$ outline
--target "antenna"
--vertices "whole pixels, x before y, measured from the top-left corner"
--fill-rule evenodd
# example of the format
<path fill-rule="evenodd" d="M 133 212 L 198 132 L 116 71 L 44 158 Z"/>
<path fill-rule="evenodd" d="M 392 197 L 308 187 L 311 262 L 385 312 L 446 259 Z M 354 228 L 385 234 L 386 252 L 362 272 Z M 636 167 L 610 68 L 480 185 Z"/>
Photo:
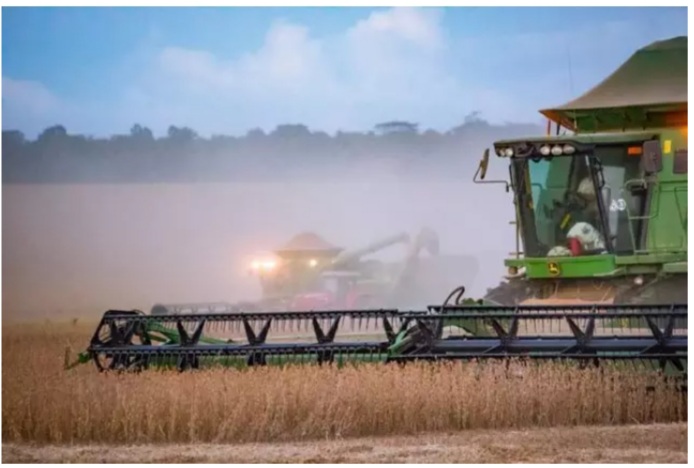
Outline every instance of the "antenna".
<path fill-rule="evenodd" d="M 571 53 L 570 46 L 568 40 L 566 42 L 567 61 L 568 63 L 568 68 L 569 82 L 570 92 L 573 97 L 574 94 L 573 76 L 572 69 Z"/>
<path fill-rule="evenodd" d="M 574 95 L 574 87 L 572 67 L 571 54 L 569 39 L 567 38 L 565 42 L 566 48 L 568 66 L 569 84 L 570 91 L 572 98 Z M 575 111 L 573 117 L 574 129 L 576 129 L 577 125 Z"/>

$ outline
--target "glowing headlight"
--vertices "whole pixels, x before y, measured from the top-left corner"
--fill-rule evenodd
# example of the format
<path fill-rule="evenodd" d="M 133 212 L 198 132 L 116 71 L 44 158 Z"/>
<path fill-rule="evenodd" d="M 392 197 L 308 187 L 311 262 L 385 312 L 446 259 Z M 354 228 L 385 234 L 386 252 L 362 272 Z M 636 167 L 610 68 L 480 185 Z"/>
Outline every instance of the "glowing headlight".
<path fill-rule="evenodd" d="M 277 265 L 277 262 L 273 260 L 254 260 L 251 264 L 251 269 L 255 271 L 269 271 L 275 269 Z"/>
<path fill-rule="evenodd" d="M 575 147 L 572 146 L 568 144 L 565 144 L 563 147 L 563 153 L 569 155 L 573 154 L 576 150 Z"/>
<path fill-rule="evenodd" d="M 551 148 L 551 154 L 554 156 L 558 156 L 562 154 L 562 149 L 560 146 L 556 145 Z"/>
<path fill-rule="evenodd" d="M 540 154 L 542 154 L 544 156 L 549 156 L 551 151 L 550 150 L 550 146 L 548 145 L 544 145 L 540 147 Z"/>
<path fill-rule="evenodd" d="M 508 157 L 512 157 L 514 153 L 513 149 L 509 147 L 504 150 L 504 156 Z"/>
<path fill-rule="evenodd" d="M 315 259 L 310 259 L 308 263 L 309 267 L 313 268 L 317 266 L 318 265 L 318 261 Z"/>

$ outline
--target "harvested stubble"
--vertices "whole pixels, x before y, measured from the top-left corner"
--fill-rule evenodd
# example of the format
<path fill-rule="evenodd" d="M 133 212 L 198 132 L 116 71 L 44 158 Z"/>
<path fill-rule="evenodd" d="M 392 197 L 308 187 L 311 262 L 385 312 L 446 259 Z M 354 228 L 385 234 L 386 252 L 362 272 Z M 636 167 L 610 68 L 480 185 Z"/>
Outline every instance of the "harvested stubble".
<path fill-rule="evenodd" d="M 599 425 L 686 421 L 686 398 L 670 385 L 645 374 L 570 369 L 557 365 L 532 366 L 492 364 L 367 365 L 340 369 L 329 367 L 258 368 L 247 371 L 217 369 L 188 373 L 153 371 L 137 374 L 99 374 L 91 364 L 65 372 L 62 367 L 65 344 L 80 348 L 87 342 L 92 327 L 47 325 L 3 327 L 2 441 L 6 442 L 72 443 L 234 442 L 296 440 L 321 438 L 397 434 L 476 428 L 514 428 L 536 426 Z M 656 385 L 650 392 L 646 385 Z"/>

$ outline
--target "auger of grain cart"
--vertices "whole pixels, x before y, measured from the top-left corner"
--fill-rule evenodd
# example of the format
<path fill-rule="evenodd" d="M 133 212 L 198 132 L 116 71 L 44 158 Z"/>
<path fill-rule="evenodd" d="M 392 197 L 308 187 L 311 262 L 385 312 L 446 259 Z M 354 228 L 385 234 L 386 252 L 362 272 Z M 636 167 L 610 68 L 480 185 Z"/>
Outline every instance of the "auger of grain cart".
<path fill-rule="evenodd" d="M 415 311 L 392 308 L 314 311 L 300 310 L 241 313 L 208 310 L 200 314 L 147 315 L 133 311 L 106 311 L 81 361 L 93 360 L 100 369 L 140 369 L 164 365 L 184 370 L 216 365 L 251 366 L 306 362 L 399 362 L 417 360 L 481 360 L 519 358 L 533 361 L 558 360 L 581 364 L 634 367 L 687 375 L 687 37 L 657 42 L 636 52 L 625 64 L 593 89 L 565 105 L 542 111 L 556 126 L 556 135 L 494 142 L 495 154 L 507 162 L 510 180 L 485 180 L 490 158 L 487 150 L 473 179 L 479 183 L 501 183 L 514 194 L 517 252 L 505 262 L 509 270 L 506 282 L 491 290 L 480 303 L 463 300 L 462 288 L 451 293 L 441 305 Z M 442 286 L 437 295 L 449 291 Z"/>

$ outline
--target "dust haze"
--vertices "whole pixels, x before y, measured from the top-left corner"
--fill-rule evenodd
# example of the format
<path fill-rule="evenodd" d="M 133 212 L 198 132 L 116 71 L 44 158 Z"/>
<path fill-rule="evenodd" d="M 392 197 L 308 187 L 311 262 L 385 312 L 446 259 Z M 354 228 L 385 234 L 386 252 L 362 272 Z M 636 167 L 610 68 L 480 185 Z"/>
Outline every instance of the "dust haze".
<path fill-rule="evenodd" d="M 476 185 L 471 180 L 480 155 L 470 154 L 459 177 L 399 177 L 377 162 L 354 164 L 348 172 L 334 174 L 308 168 L 301 179 L 277 177 L 270 181 L 234 181 L 226 183 L 3 184 L 3 318 L 97 316 L 109 308 L 148 310 L 156 302 L 238 301 L 260 299 L 260 287 L 247 270 L 253 254 L 275 249 L 301 231 L 314 231 L 332 243 L 347 249 L 362 247 L 374 241 L 404 231 L 414 235 L 424 226 L 437 231 L 442 255 L 471 255 L 479 269 L 471 284 L 465 284 L 470 295 L 479 296 L 499 282 L 504 271 L 502 260 L 514 247 L 512 197 L 499 185 Z M 395 261 L 405 255 L 404 245 L 394 245 L 375 257 Z M 438 297 L 422 298 L 428 303 L 439 303 L 449 291 L 441 290 Z M 506 169 L 501 161 L 492 161 L 493 171 L 503 175 Z"/>

